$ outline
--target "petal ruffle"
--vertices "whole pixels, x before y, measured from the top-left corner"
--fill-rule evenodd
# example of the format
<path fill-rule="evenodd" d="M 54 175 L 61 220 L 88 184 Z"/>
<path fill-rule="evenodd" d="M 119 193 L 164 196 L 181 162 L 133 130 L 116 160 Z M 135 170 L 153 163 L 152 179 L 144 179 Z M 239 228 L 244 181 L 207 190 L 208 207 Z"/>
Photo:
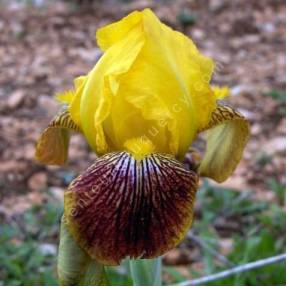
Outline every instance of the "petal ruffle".
<path fill-rule="evenodd" d="M 118 94 L 122 101 L 130 103 L 128 109 L 120 118 L 112 112 L 112 122 L 117 139 L 124 133 L 116 127 L 131 124 L 125 119 L 133 109 L 137 116 L 132 115 L 133 121 L 138 120 L 137 126 L 131 126 L 124 136 L 123 141 L 127 140 L 127 132 L 136 136 L 146 136 L 153 141 L 157 151 L 162 153 L 166 152 L 173 154 L 182 159 L 198 130 L 207 124 L 216 105 L 216 98 L 209 84 L 214 65 L 212 60 L 200 54 L 193 42 L 182 34 L 173 30 L 160 22 L 151 10 L 147 9 L 141 12 L 142 16 L 141 24 L 145 39 L 145 43 L 139 55 L 129 71 L 120 78 L 120 90 Z M 156 136 L 149 136 L 150 124 L 158 131 Z M 136 133 L 140 130 L 141 134 Z"/>
<path fill-rule="evenodd" d="M 121 20 L 98 30 L 97 35 L 98 44 L 105 53 L 88 76 L 82 93 L 76 97 L 70 108 L 72 117 L 76 123 L 80 112 L 81 127 L 90 145 L 97 153 L 102 154 L 112 150 L 124 150 L 124 144 L 127 140 L 143 136 L 152 141 L 157 152 L 173 154 L 178 158 L 182 159 L 198 130 L 207 124 L 216 105 L 216 97 L 209 84 L 214 65 L 212 60 L 200 54 L 193 42 L 182 34 L 173 30 L 160 22 L 150 9 L 146 9 L 141 12 L 134 12 Z M 80 102 L 76 102 L 80 97 Z"/>
<path fill-rule="evenodd" d="M 79 126 L 75 124 L 73 120 L 71 119 L 69 111 L 65 110 L 55 117 L 41 135 L 37 143 L 35 155 L 36 159 L 41 162 L 45 164 L 56 165 L 61 165 L 65 163 L 67 159 L 68 152 L 69 138 L 70 136 L 69 131 L 81 132 Z"/>
<path fill-rule="evenodd" d="M 137 258 L 151 258 L 159 256 L 176 246 L 182 239 L 192 223 L 193 207 L 198 180 L 197 174 L 191 171 L 184 170 L 183 165 L 170 156 L 157 154 L 152 154 L 137 162 L 128 152 L 119 152 L 117 153 L 110 153 L 98 158 L 94 165 L 73 181 L 65 195 L 65 215 L 67 219 L 67 224 L 71 233 L 79 245 L 94 259 L 105 265 L 117 265 L 124 257 Z"/>
<path fill-rule="evenodd" d="M 113 102 L 117 96 L 117 93 L 120 87 L 119 82 L 119 78 L 128 71 L 136 59 L 145 41 L 143 33 L 140 31 L 140 27 L 137 25 L 120 41 L 115 45 L 111 46 L 104 54 L 94 68 L 88 75 L 81 97 L 80 104 L 80 116 L 82 129 L 90 145 L 97 153 L 101 154 L 107 152 L 108 141 L 105 130 L 103 128 L 103 121 L 107 118 L 110 113 Z M 117 110 L 122 114 L 124 114 L 124 110 Z"/>
<path fill-rule="evenodd" d="M 208 125 L 204 130 L 208 129 L 207 132 L 207 145 L 206 152 L 199 167 L 198 171 L 200 175 L 211 178 L 218 182 L 222 182 L 230 176 L 236 167 L 240 160 L 249 136 L 249 125 L 246 119 L 239 113 L 232 108 L 227 106 L 218 106 L 214 112 Z"/>
<path fill-rule="evenodd" d="M 87 76 L 80 76 L 74 80 L 75 92 L 73 97 L 69 105 L 69 109 L 72 120 L 79 126 L 81 126 L 81 122 L 80 109 L 82 96 L 86 81 L 87 81 Z"/>

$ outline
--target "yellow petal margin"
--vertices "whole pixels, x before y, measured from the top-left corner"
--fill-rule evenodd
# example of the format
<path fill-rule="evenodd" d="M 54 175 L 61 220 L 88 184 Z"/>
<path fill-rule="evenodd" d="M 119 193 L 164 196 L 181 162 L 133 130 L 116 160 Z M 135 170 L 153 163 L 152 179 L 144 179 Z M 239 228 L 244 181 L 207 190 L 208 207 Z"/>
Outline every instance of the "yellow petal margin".
<path fill-rule="evenodd" d="M 79 126 L 76 125 L 71 118 L 69 111 L 65 110 L 59 114 L 52 120 L 48 126 L 41 135 L 37 143 L 35 156 L 37 160 L 44 164 L 57 165 L 61 165 L 65 163 L 67 158 L 68 153 L 69 137 L 69 131 L 74 131 L 79 132 L 80 130 Z"/>
<path fill-rule="evenodd" d="M 218 182 L 223 182 L 232 174 L 240 160 L 249 136 L 249 125 L 246 119 L 239 113 L 229 106 L 218 106 L 212 114 L 211 119 L 207 127 L 200 131 L 208 129 L 207 134 L 207 145 L 206 152 L 198 170 L 200 175 L 211 178 Z"/>

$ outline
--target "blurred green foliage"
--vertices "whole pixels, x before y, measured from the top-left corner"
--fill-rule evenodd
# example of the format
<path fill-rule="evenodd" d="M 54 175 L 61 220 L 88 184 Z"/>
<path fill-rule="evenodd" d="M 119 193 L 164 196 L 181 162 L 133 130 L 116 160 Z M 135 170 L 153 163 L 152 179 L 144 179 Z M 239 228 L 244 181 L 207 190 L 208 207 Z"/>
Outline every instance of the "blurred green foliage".
<path fill-rule="evenodd" d="M 197 17 L 195 13 L 187 9 L 182 9 L 177 16 L 177 19 L 180 24 L 185 27 L 191 25 L 189 26 L 196 24 L 197 20 Z"/>
<path fill-rule="evenodd" d="M 273 98 L 275 100 L 279 101 L 281 103 L 286 103 L 286 91 L 278 90 L 273 90 L 271 91 L 266 93 L 263 95 Z"/>
<path fill-rule="evenodd" d="M 54 242 L 57 238 L 59 217 L 61 213 L 60 207 L 50 203 L 39 206 L 34 206 L 22 216 L 15 215 L 9 222 L 2 225 L 0 235 L 0 259 L 1 263 L 0 278 L 0 285 L 18 286 L 22 285 L 27 286 L 41 285 L 52 286 L 57 285 L 55 274 L 56 256 L 56 252 L 44 250 L 48 244 L 48 249 L 57 249 L 50 242 Z"/>
<path fill-rule="evenodd" d="M 284 118 L 282 117 L 286 116 L 286 91 L 284 90 L 272 90 L 272 91 L 265 93 L 264 92 L 264 96 L 270 97 L 275 100 L 278 104 L 276 109 L 275 110 L 275 116 L 279 118 Z"/>
<path fill-rule="evenodd" d="M 215 187 L 205 182 L 198 193 L 197 204 L 199 210 L 192 231 L 200 240 L 219 253 L 220 241 L 225 237 L 233 239 L 233 248 L 225 258 L 234 265 L 244 264 L 248 262 L 282 253 L 286 251 L 285 227 L 286 223 L 285 202 L 285 187 L 273 179 L 269 183 L 277 199 L 277 203 L 267 203 L 253 200 L 251 191 L 238 192 L 234 190 Z M 56 275 L 56 257 L 59 223 L 62 212 L 62 205 L 53 203 L 34 206 L 22 216 L 16 216 L 1 226 L 0 239 L 1 246 L 0 251 L 1 266 L 0 271 L 0 285 L 19 286 L 41 285 L 50 286 L 57 286 Z M 270 286 L 286 285 L 286 262 L 274 264 L 229 277 L 218 281 L 204 284 L 208 286 L 232 285 L 237 286 Z M 206 250 L 202 247 L 201 251 L 204 268 L 204 272 L 200 273 L 189 267 L 189 271 L 193 278 L 224 270 L 230 267 L 215 258 L 212 252 Z M 118 268 L 108 268 L 108 273 L 112 286 L 132 286 L 132 283 L 123 267 Z M 164 267 L 164 271 L 171 279 L 168 283 L 184 282 L 187 278 L 174 267 Z M 46 245 L 53 246 L 55 251 L 44 251 Z"/>

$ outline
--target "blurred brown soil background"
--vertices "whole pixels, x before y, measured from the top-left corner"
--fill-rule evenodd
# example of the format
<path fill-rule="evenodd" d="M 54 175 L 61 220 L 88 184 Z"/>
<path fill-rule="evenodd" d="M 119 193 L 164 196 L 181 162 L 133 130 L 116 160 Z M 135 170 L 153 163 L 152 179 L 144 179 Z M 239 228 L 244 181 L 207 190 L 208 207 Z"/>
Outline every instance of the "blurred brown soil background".
<path fill-rule="evenodd" d="M 20 4 L 16 1 L 0 1 L 0 185 L 0 212 L 6 216 L 21 212 L 28 208 L 31 204 L 44 202 L 47 188 L 61 200 L 64 189 L 74 177 L 92 163 L 95 157 L 91 152 L 82 136 L 75 134 L 71 139 L 70 155 L 67 165 L 63 167 L 43 166 L 34 160 L 35 141 L 59 108 L 53 96 L 58 92 L 71 88 L 74 77 L 84 74 L 92 68 L 101 54 L 95 42 L 95 33 L 98 27 L 119 19 L 135 9 L 152 8 L 162 21 L 190 36 L 204 54 L 212 57 L 218 63 L 213 83 L 230 86 L 233 96 L 228 100 L 248 118 L 251 124 L 251 137 L 241 163 L 233 176 L 222 185 L 242 190 L 251 189 L 255 194 L 255 199 L 269 201 L 273 200 L 273 193 L 268 190 L 267 179 L 274 178 L 282 184 L 286 184 L 286 99 L 278 100 L 264 94 L 279 90 L 286 97 L 286 1 L 268 0 L 257 1 L 251 0 L 153 1 L 113 1 L 91 1 L 92 9 L 87 2 L 80 7 L 70 2 L 48 1 L 39 7 Z"/>

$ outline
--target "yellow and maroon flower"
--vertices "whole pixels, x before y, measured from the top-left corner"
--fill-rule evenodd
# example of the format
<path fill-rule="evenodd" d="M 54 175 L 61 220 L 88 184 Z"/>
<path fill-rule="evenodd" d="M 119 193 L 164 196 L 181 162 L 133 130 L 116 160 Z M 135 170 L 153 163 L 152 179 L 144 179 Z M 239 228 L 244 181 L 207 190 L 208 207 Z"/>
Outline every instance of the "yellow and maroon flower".
<path fill-rule="evenodd" d="M 191 225 L 193 214 L 193 207 L 199 176 L 205 176 L 221 182 L 229 177 L 239 162 L 249 134 L 248 123 L 242 115 L 230 107 L 217 103 L 230 92 L 225 88 L 211 87 L 210 81 L 214 67 L 213 61 L 200 53 L 190 39 L 161 23 L 151 10 L 147 9 L 141 12 L 134 12 L 118 22 L 102 28 L 97 32 L 97 41 L 104 54 L 88 74 L 75 79 L 74 89 L 59 95 L 58 99 L 66 105 L 65 110 L 55 117 L 41 136 L 37 144 L 36 156 L 40 162 L 62 165 L 67 159 L 68 142 L 70 131 L 81 132 L 84 136 L 98 157 L 93 165 L 72 182 L 65 194 L 65 225 L 72 237 L 88 256 L 103 264 L 116 266 L 124 257 L 139 258 L 150 258 L 162 255 L 180 242 Z M 198 134 L 207 130 L 207 146 L 205 154 L 192 170 L 188 170 L 184 167 L 183 162 L 186 152 Z"/>

